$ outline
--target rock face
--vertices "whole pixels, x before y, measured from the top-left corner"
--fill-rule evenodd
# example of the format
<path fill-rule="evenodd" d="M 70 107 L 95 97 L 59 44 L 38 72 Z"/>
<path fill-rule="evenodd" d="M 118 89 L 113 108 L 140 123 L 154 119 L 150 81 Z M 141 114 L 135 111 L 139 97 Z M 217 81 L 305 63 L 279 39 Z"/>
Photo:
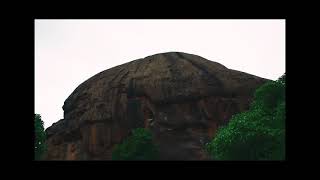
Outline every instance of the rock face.
<path fill-rule="evenodd" d="M 74 91 L 63 104 L 64 118 L 47 129 L 47 136 L 48 152 L 46 156 L 46 160 L 110 160 L 113 147 L 129 135 L 132 129 L 139 127 L 150 128 L 154 136 L 154 142 L 160 147 L 160 159 L 165 160 L 204 160 L 208 158 L 202 147 L 214 136 L 218 127 L 228 122 L 231 116 L 248 108 L 253 96 L 254 90 L 268 80 L 249 74 L 229 69 L 218 63 L 207 60 L 199 56 L 178 52 L 170 52 L 150 56 L 123 64 L 104 71 L 97 74 L 81 84 Z"/>

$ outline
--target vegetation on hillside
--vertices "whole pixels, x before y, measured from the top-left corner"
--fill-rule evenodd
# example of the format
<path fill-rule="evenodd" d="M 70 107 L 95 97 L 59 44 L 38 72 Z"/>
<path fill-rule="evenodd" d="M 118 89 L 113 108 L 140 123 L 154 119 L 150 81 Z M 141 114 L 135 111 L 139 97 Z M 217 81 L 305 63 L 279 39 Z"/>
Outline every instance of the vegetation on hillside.
<path fill-rule="evenodd" d="M 217 133 L 213 140 L 205 147 L 214 160 L 285 160 L 285 74 L 276 81 L 270 81 L 258 88 L 255 93 L 254 100 L 250 107 L 249 111 L 243 112 L 232 117 L 230 121 L 226 126 L 219 128 Z"/>
<path fill-rule="evenodd" d="M 112 159 L 115 160 L 156 160 L 158 157 L 158 152 L 157 148 L 152 142 L 152 135 L 150 131 L 150 130 L 142 128 L 138 128 L 133 130 L 132 135 L 127 138 L 120 144 L 116 145 L 116 146 L 113 151 L 112 155 Z"/>
<path fill-rule="evenodd" d="M 46 151 L 46 143 L 45 145 L 46 135 L 44 129 L 44 124 L 41 118 L 40 114 L 35 114 L 34 124 L 35 132 L 34 144 L 35 156 L 35 160 L 40 160 L 43 158 L 44 154 Z"/>

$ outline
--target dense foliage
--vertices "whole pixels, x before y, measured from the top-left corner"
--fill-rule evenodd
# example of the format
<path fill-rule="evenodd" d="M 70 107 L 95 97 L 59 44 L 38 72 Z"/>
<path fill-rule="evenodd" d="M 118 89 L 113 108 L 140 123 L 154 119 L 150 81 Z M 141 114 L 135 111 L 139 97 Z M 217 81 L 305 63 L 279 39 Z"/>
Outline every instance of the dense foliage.
<path fill-rule="evenodd" d="M 42 159 L 44 154 L 46 150 L 46 143 L 45 145 L 46 135 L 44 129 L 44 124 L 41 118 L 40 114 L 35 114 L 34 126 L 35 128 L 35 139 L 34 143 L 35 151 L 35 160 L 40 160 Z"/>
<path fill-rule="evenodd" d="M 132 135 L 127 138 L 120 144 L 116 145 L 112 154 L 112 159 L 115 160 L 156 160 L 158 156 L 158 152 L 156 147 L 152 142 L 152 136 L 151 132 L 147 129 L 139 128 L 133 130 Z"/>
<path fill-rule="evenodd" d="M 285 159 L 285 74 L 276 81 L 270 81 L 258 88 L 255 93 L 254 100 L 249 110 L 249 111 L 238 114 L 232 117 L 229 123 L 224 127 L 219 128 L 215 138 L 206 146 L 207 150 L 212 156 L 213 159 L 220 160 L 281 160 Z"/>

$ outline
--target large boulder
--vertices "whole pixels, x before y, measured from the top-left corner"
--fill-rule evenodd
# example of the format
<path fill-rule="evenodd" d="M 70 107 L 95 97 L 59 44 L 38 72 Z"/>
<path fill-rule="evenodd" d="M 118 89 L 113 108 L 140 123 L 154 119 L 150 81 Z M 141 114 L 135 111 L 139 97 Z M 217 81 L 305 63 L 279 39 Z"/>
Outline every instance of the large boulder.
<path fill-rule="evenodd" d="M 213 138 L 218 127 L 227 123 L 232 115 L 247 110 L 252 99 L 255 89 L 269 80 L 242 72 L 230 69 L 220 64 L 195 55 L 179 52 L 170 52 L 150 56 L 123 64 L 104 71 L 97 74 L 81 84 L 74 91 L 65 101 L 63 106 L 64 118 L 51 126 L 46 131 L 48 135 L 47 141 L 48 147 L 46 160 L 110 160 L 113 147 L 129 135 L 132 129 L 142 127 L 151 129 L 154 136 L 153 142 L 159 146 L 161 160 L 201 160 L 209 158 L 203 149 L 203 145 Z"/>

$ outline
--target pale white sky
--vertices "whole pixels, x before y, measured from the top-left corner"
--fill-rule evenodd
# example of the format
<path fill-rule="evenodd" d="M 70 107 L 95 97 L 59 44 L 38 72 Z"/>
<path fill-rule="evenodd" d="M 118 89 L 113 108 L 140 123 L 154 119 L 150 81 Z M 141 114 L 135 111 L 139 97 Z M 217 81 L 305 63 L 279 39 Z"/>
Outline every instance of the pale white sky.
<path fill-rule="evenodd" d="M 229 68 L 253 74 L 261 77 L 275 80 L 285 72 L 285 20 L 35 20 L 35 113 L 41 114 L 46 128 L 63 117 L 62 107 L 65 100 L 78 85 L 99 72 L 136 59 L 163 52 L 176 51 L 199 55 L 209 60 L 218 62 Z"/>

